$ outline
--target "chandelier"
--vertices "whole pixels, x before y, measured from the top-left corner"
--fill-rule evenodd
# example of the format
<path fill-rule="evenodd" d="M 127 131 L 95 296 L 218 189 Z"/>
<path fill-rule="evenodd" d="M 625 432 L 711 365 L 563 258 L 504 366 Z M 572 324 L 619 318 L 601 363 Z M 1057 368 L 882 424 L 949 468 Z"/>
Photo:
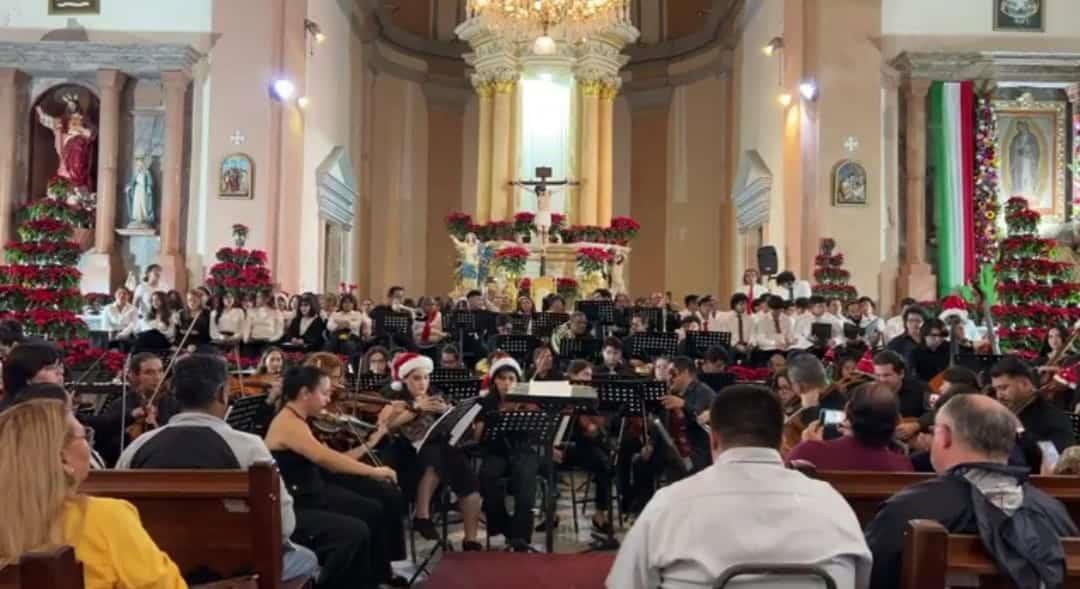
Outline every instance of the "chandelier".
<path fill-rule="evenodd" d="M 556 34 L 569 42 L 580 42 L 599 32 L 620 24 L 630 24 L 630 0 L 467 0 L 467 15 L 470 20 L 474 18 L 498 34 L 516 41 L 533 41 L 533 52 L 540 55 L 550 55 L 556 53 L 557 45 L 551 34 Z"/>

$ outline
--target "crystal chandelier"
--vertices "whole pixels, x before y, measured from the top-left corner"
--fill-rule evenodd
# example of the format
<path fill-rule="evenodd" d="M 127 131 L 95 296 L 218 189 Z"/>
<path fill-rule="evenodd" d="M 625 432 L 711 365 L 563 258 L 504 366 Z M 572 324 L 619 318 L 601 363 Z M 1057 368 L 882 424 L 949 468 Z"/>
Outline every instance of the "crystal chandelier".
<path fill-rule="evenodd" d="M 533 53 L 544 55 L 555 54 L 557 46 L 551 35 L 555 34 L 570 42 L 580 42 L 598 32 L 620 24 L 630 24 L 630 0 L 467 0 L 467 17 L 478 20 L 496 33 L 516 41 L 533 41 Z"/>

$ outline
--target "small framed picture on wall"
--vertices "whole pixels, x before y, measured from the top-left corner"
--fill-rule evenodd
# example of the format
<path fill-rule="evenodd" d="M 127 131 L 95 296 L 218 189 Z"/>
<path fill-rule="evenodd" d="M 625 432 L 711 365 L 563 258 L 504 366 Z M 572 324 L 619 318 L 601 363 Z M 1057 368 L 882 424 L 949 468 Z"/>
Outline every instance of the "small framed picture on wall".
<path fill-rule="evenodd" d="M 1043 32 L 1045 28 L 1045 8 L 1046 0 L 992 0 L 994 7 L 994 30 L 1005 32 Z"/>
<path fill-rule="evenodd" d="M 219 196 L 229 198 L 253 198 L 254 172 L 254 163 L 248 155 L 241 153 L 236 153 L 225 156 L 222 161 L 219 180 Z"/>
<path fill-rule="evenodd" d="M 69 15 L 88 14 L 93 15 L 100 14 L 100 4 L 101 0 L 48 0 L 48 11 L 50 15 Z"/>

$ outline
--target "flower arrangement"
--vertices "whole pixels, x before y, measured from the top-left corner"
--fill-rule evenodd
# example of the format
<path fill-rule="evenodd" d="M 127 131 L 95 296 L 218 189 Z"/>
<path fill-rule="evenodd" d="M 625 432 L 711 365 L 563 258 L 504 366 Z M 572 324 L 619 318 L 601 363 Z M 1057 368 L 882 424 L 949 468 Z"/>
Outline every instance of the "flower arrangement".
<path fill-rule="evenodd" d="M 524 294 L 528 294 L 531 290 L 532 285 L 530 277 L 523 277 L 518 281 L 517 286 L 518 292 Z"/>
<path fill-rule="evenodd" d="M 93 212 L 84 207 L 49 198 L 45 198 L 30 201 L 17 212 L 27 220 L 50 219 L 69 224 L 75 227 L 88 228 L 93 225 Z"/>
<path fill-rule="evenodd" d="M 570 299 L 577 297 L 579 286 L 577 280 L 573 278 L 565 277 L 556 279 L 556 292 L 565 299 Z"/>
<path fill-rule="evenodd" d="M 532 233 L 536 231 L 536 227 L 534 224 L 535 215 L 531 212 L 523 211 L 524 212 L 519 212 L 514 215 L 514 229 L 517 234 L 526 237 L 531 236 Z"/>
<path fill-rule="evenodd" d="M 69 194 L 74 190 L 69 181 L 59 176 L 54 176 L 46 183 L 46 194 L 51 198 L 60 201 L 65 200 Z"/>
<path fill-rule="evenodd" d="M 737 382 L 759 382 L 768 380 L 770 373 L 769 367 L 748 367 L 740 365 L 729 366 L 727 372 L 735 375 Z"/>
<path fill-rule="evenodd" d="M 467 234 L 472 230 L 473 222 L 471 216 L 465 213 L 459 212 L 453 212 L 448 215 L 446 219 L 446 226 L 449 233 L 459 240 L 464 239 Z"/>
<path fill-rule="evenodd" d="M 620 216 L 611 219 L 610 226 L 608 233 L 615 241 L 613 243 L 624 244 L 635 238 L 640 228 L 640 224 L 630 217 Z"/>
<path fill-rule="evenodd" d="M 819 252 L 816 256 L 814 276 L 816 283 L 813 287 L 813 294 L 827 298 L 825 299 L 836 298 L 843 300 L 851 300 L 857 298 L 857 291 L 854 286 L 849 285 L 850 272 L 842 268 L 844 257 L 842 253 L 835 250 L 837 244 L 833 238 L 825 238 L 821 241 Z"/>
<path fill-rule="evenodd" d="M 998 213 L 999 175 L 1000 162 L 997 153 L 998 128 L 996 111 L 993 106 L 993 93 L 988 91 L 978 93 L 976 107 L 975 148 L 974 225 L 974 241 L 976 260 L 982 265 L 992 264 L 998 257 L 997 247 L 998 233 L 996 221 Z"/>
<path fill-rule="evenodd" d="M 89 370 L 96 363 L 97 378 L 91 379 L 83 379 L 92 382 L 109 381 L 116 377 L 123 369 L 126 358 L 125 354 L 117 350 L 109 350 L 92 347 L 89 341 L 84 339 L 77 339 L 61 343 L 64 354 L 64 364 L 66 369 L 71 372 L 77 372 Z"/>
<path fill-rule="evenodd" d="M 206 280 L 206 285 L 217 297 L 229 292 L 238 298 L 261 293 L 268 295 L 273 291 L 273 283 L 270 269 L 266 267 L 268 260 L 266 253 L 260 250 L 250 250 L 238 247 L 234 248 L 225 247 L 218 250 L 216 254 L 217 262 L 209 270 L 209 276 Z"/>
<path fill-rule="evenodd" d="M 479 241 L 513 241 L 519 236 L 528 236 L 539 232 L 535 224 L 535 215 L 530 212 L 520 212 L 515 214 L 512 221 L 493 221 L 482 224 L 475 224 L 469 214 L 461 212 L 453 212 L 447 216 L 445 222 L 448 233 L 461 241 L 470 232 L 476 234 Z M 564 243 L 586 242 L 591 243 L 606 243 L 624 245 L 636 237 L 641 225 L 633 218 L 622 216 L 613 218 L 609 227 L 578 225 L 566 226 L 566 218 L 564 214 L 552 213 L 549 235 L 559 235 Z"/>
<path fill-rule="evenodd" d="M 592 247 L 582 247 L 577 250 L 576 257 L 576 263 L 578 268 L 584 273 L 599 272 L 604 270 L 612 258 L 610 251 L 604 248 Z"/>
<path fill-rule="evenodd" d="M 527 248 L 519 246 L 508 246 L 500 249 L 495 253 L 494 262 L 495 266 L 500 269 L 513 276 L 519 276 L 524 273 L 525 267 L 530 253 Z"/>

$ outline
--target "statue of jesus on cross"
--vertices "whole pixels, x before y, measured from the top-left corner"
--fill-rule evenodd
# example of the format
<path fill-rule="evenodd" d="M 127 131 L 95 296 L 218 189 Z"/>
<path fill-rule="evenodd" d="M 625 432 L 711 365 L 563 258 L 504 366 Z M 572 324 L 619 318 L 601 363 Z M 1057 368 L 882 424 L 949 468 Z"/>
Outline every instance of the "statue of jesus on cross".
<path fill-rule="evenodd" d="M 532 188 L 536 196 L 537 202 L 537 210 L 533 221 L 539 231 L 541 248 L 545 247 L 548 242 L 548 232 L 551 225 L 552 214 L 550 201 L 551 195 L 547 188 L 554 187 L 558 188 L 579 185 L 579 182 L 568 180 L 549 181 L 553 170 L 549 167 L 537 167 L 534 172 L 538 180 L 524 180 L 510 181 L 511 185 L 523 188 Z"/>

